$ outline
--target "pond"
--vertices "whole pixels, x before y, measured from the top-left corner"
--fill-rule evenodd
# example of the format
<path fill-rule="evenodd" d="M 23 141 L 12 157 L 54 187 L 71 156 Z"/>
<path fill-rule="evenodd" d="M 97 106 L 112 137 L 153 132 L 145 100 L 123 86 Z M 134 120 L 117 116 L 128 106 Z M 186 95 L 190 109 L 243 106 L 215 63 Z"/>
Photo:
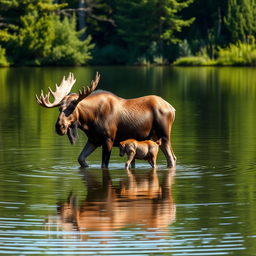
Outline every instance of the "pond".
<path fill-rule="evenodd" d="M 182 68 L 160 67 L 76 67 L 52 68 L 14 68 L 0 69 L 0 255 L 9 255 L 176 255 L 188 256 L 203 255 L 232 255 L 253 256 L 256 250 L 256 131 L 256 68 L 218 68 L 206 67 Z M 172 133 L 172 145 L 177 158 L 177 169 L 167 169 L 163 153 L 159 151 L 157 171 L 152 170 L 147 162 L 139 160 L 136 169 L 128 172 L 124 170 L 125 158 L 120 157 L 116 148 L 112 152 L 109 170 L 101 170 L 101 149 L 97 150 L 88 157 L 89 169 L 80 170 L 77 158 L 86 141 L 85 135 L 81 131 L 76 145 L 70 145 L 68 138 L 55 134 L 55 124 L 58 114 L 58 109 L 48 109 L 40 107 L 35 100 L 35 95 L 59 82 L 70 71 L 74 73 L 77 80 L 72 91 L 76 92 L 83 86 L 88 85 L 98 70 L 101 74 L 100 89 L 108 90 L 121 97 L 130 98 L 151 94 L 159 95 L 172 104 L 176 110 L 176 117 Z"/>

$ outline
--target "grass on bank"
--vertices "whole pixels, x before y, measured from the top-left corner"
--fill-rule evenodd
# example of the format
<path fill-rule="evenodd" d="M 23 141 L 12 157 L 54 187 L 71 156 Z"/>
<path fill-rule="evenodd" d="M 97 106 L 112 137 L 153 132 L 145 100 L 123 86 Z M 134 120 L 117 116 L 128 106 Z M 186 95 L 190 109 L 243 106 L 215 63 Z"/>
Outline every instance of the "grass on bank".
<path fill-rule="evenodd" d="M 256 45 L 254 39 L 251 43 L 247 43 L 239 42 L 235 44 L 231 44 L 225 48 L 218 48 L 217 53 L 217 59 L 211 59 L 205 51 L 203 55 L 193 56 L 188 56 L 179 58 L 172 64 L 179 66 L 256 66 Z"/>
<path fill-rule="evenodd" d="M 214 65 L 215 63 L 216 62 L 207 57 L 203 56 L 188 56 L 186 57 L 182 57 L 176 60 L 173 64 L 179 66 L 205 66 Z"/>
<path fill-rule="evenodd" d="M 194 56 L 186 56 L 178 58 L 172 65 L 179 66 L 256 66 L 256 44 L 254 38 L 253 38 L 250 43 L 239 42 L 235 44 L 231 44 L 227 47 L 223 48 L 217 48 L 217 59 L 211 59 L 207 53 L 205 48 L 198 53 Z M 6 55 L 6 51 L 0 44 L 0 67 L 6 67 L 11 66 Z M 163 59 L 159 57 L 154 59 L 154 65 L 164 65 Z M 136 65 L 152 65 L 145 59 L 140 59 L 140 62 Z"/>

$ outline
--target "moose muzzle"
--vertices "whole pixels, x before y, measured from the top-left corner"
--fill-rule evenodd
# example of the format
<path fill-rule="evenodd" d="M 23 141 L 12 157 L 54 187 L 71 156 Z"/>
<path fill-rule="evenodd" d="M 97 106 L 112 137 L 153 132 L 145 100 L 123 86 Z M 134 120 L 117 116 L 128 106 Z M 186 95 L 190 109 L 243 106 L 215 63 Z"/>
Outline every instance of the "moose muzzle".
<path fill-rule="evenodd" d="M 59 135 L 63 135 L 67 134 L 68 125 L 67 127 L 66 125 L 61 123 L 58 121 L 57 120 L 55 127 L 56 133 Z"/>
<path fill-rule="evenodd" d="M 78 126 L 77 122 L 75 122 L 70 125 L 66 125 L 57 121 L 56 124 L 56 130 L 57 134 L 62 135 L 60 136 L 67 135 L 69 139 L 71 144 L 73 144 L 75 143 L 78 136 L 78 134 L 77 130 Z"/>

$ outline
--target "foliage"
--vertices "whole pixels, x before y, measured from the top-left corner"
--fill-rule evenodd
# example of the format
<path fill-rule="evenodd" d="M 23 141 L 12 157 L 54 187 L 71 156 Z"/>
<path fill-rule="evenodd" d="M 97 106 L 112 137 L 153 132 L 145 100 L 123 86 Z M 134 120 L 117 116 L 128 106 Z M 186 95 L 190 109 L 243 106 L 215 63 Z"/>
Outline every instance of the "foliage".
<path fill-rule="evenodd" d="M 140 56 L 145 54 L 149 47 L 150 43 L 153 39 L 155 26 L 153 19 L 150 19 L 150 15 L 152 14 L 152 5 L 153 1 L 135 0 L 136 1 L 123 0 L 119 0 L 116 11 L 114 15 L 117 27 L 117 33 L 123 43 L 123 48 L 127 50 L 128 63 L 132 64 L 135 63 Z"/>
<path fill-rule="evenodd" d="M 176 60 L 173 64 L 179 66 L 201 66 L 212 65 L 213 63 L 208 57 L 202 56 L 189 56 L 185 57 L 182 57 Z"/>
<path fill-rule="evenodd" d="M 159 27 L 160 37 L 164 40 L 168 42 L 173 42 L 175 43 L 179 41 L 175 35 L 175 32 L 181 32 L 182 28 L 185 27 L 189 26 L 193 23 L 194 19 L 194 18 L 187 19 L 181 18 L 178 14 L 181 10 L 189 6 L 193 1 L 194 0 L 190 0 L 182 1 L 172 0 L 158 1 L 156 0 L 156 4 L 155 7 L 157 8 L 159 23 Z"/>
<path fill-rule="evenodd" d="M 6 50 L 0 46 L 0 67 L 5 67 L 9 66 L 9 63 L 6 56 Z"/>
<path fill-rule="evenodd" d="M 222 59 L 219 64 L 234 63 L 241 65 L 254 65 L 253 57 L 238 57 L 229 61 L 223 60 L 226 51 L 234 51 L 235 47 L 242 47 L 240 43 L 246 43 L 248 37 L 256 37 L 256 0 L 250 0 L 122 0 L 64 0 L 60 1 L 52 0 L 0 0 L 0 44 L 11 65 L 81 65 L 89 63 L 122 65 L 129 64 L 137 65 L 160 64 L 167 64 L 180 57 L 191 57 L 180 61 L 190 63 L 208 63 L 207 59 L 197 56 L 202 48 L 207 49 L 208 59 L 218 58 L 218 51 Z"/>
<path fill-rule="evenodd" d="M 45 14 L 39 16 L 38 12 L 34 11 L 25 16 L 21 17 L 21 23 L 22 25 L 17 34 L 17 40 L 13 43 L 16 44 L 15 50 L 17 48 L 15 59 L 16 63 L 25 58 L 28 62 L 32 64 L 36 64 L 36 62 L 40 62 L 44 58 L 51 52 L 52 43 L 55 36 L 54 32 L 54 28 L 53 17 Z M 35 63 L 32 62 L 35 61 Z"/>
<path fill-rule="evenodd" d="M 90 51 L 93 45 L 90 43 L 91 39 L 89 35 L 84 41 L 80 41 L 81 33 L 85 31 L 76 32 L 76 22 L 74 18 L 69 19 L 66 17 L 62 20 L 60 16 L 56 14 L 56 11 L 66 6 L 66 4 L 56 5 L 58 4 L 51 4 L 51 1 L 40 1 L 36 0 L 32 1 L 26 1 L 24 0 L 19 2 L 18 7 L 24 7 L 18 22 L 14 21 L 7 28 L 0 30 L 1 39 L 0 40 L 2 44 L 6 49 L 8 54 L 15 65 L 77 65 L 86 64 L 90 58 Z M 17 10 L 17 5 L 12 5 L 8 4 L 7 8 Z"/>
<path fill-rule="evenodd" d="M 167 0 L 161 1 L 153 0 L 135 0 L 131 1 L 127 0 L 118 0 L 117 10 L 114 17 L 117 25 L 117 31 L 129 53 L 129 63 L 136 63 L 141 58 L 145 58 L 146 60 L 151 62 L 155 56 L 162 56 L 164 48 L 168 44 L 177 42 L 176 32 L 180 32 L 184 26 L 189 26 L 193 21 L 193 19 L 186 20 L 182 19 L 178 16 L 179 11 L 188 6 L 192 2 L 191 0 L 187 1 Z M 154 51 L 152 51 L 152 45 L 156 46 Z"/>
<path fill-rule="evenodd" d="M 93 54 L 94 60 L 93 58 L 93 63 L 100 65 L 105 65 L 109 64 L 116 65 L 125 65 L 128 61 L 129 57 L 126 50 L 122 47 L 118 46 L 118 45 L 109 44 L 104 47 L 100 48 L 96 48 Z"/>
<path fill-rule="evenodd" d="M 188 19 L 195 16 L 195 21 L 189 27 L 184 29 L 180 37 L 187 40 L 191 48 L 192 54 L 194 54 L 204 47 L 209 47 L 209 45 L 218 45 L 223 46 L 229 39 L 229 32 L 226 27 L 224 23 L 224 19 L 227 14 L 228 5 L 228 1 L 218 0 L 196 0 L 188 7 L 183 10 L 181 14 L 183 19 Z"/>
<path fill-rule="evenodd" d="M 214 65 L 215 63 L 215 61 L 209 57 L 208 52 L 207 54 L 207 49 L 206 47 L 201 49 L 200 50 L 195 56 L 191 55 L 184 55 L 184 56 L 177 59 L 173 64 L 179 66 L 205 66 Z M 187 45 L 186 47 L 188 47 Z M 186 43 L 185 44 L 186 46 Z"/>
<path fill-rule="evenodd" d="M 55 17 L 54 25 L 54 29 L 55 35 L 53 42 L 52 40 L 51 50 L 48 54 L 44 60 L 43 64 L 60 65 L 79 65 L 86 64 L 91 58 L 90 51 L 93 47 L 93 44 L 91 44 L 91 37 L 89 36 L 83 41 L 79 40 L 84 30 L 78 32 L 75 30 L 76 26 L 76 21 L 74 16 L 70 21 L 66 16 L 62 22 L 58 17 Z"/>
<path fill-rule="evenodd" d="M 239 40 L 244 41 L 247 37 L 251 35 L 255 35 L 256 31 L 256 22 L 255 18 L 256 14 L 256 4 L 255 0 L 229 0 L 228 3 L 228 10 L 226 18 L 224 20 L 228 30 L 230 33 L 232 42 L 236 42 Z"/>
<path fill-rule="evenodd" d="M 195 56 L 187 56 L 179 58 L 173 63 L 174 65 L 189 66 L 202 66 L 207 65 L 238 66 L 256 66 L 256 45 L 254 37 L 248 37 L 246 44 L 240 41 L 235 44 L 231 44 L 228 46 L 223 48 L 219 47 L 217 51 L 218 57 L 214 60 L 210 59 L 205 48 Z"/>
<path fill-rule="evenodd" d="M 250 43 L 245 43 L 239 42 L 235 44 L 231 44 L 227 47 L 222 49 L 219 49 L 219 55 L 217 59 L 217 64 L 220 65 L 228 65 L 247 66 L 256 65 L 256 45 L 254 40 Z"/>
<path fill-rule="evenodd" d="M 178 47 L 179 45 L 179 55 L 182 57 L 190 56 L 192 55 L 191 48 L 187 40 L 185 38 L 183 41 L 179 42 Z"/>

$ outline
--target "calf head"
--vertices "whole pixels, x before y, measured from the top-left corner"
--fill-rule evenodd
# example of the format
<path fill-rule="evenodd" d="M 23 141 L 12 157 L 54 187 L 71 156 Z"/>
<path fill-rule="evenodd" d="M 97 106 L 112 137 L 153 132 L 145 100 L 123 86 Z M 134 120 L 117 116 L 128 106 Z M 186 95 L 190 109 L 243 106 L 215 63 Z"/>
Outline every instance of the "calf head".
<path fill-rule="evenodd" d="M 122 158 L 124 156 L 126 152 L 125 147 L 126 149 L 126 145 L 124 141 L 122 141 L 121 143 L 120 141 L 119 147 L 119 151 L 120 149 L 119 154 Z"/>
<path fill-rule="evenodd" d="M 90 86 L 79 91 L 79 93 L 70 93 L 72 87 L 76 81 L 74 78 L 74 76 L 71 72 L 66 80 L 64 76 L 60 85 L 56 85 L 56 92 L 52 91 L 50 87 L 48 92 L 45 96 L 42 90 L 40 96 L 36 95 L 37 103 L 43 107 L 50 108 L 59 107 L 60 114 L 59 115 L 55 126 L 56 132 L 60 135 L 68 135 L 69 140 L 72 144 L 76 141 L 78 133 L 77 134 L 78 122 L 78 113 L 77 106 L 79 102 L 86 98 L 89 94 L 95 90 L 101 76 L 97 72 L 96 75 L 95 80 L 92 81 Z M 50 95 L 52 95 L 54 99 L 53 103 L 50 102 Z"/>

